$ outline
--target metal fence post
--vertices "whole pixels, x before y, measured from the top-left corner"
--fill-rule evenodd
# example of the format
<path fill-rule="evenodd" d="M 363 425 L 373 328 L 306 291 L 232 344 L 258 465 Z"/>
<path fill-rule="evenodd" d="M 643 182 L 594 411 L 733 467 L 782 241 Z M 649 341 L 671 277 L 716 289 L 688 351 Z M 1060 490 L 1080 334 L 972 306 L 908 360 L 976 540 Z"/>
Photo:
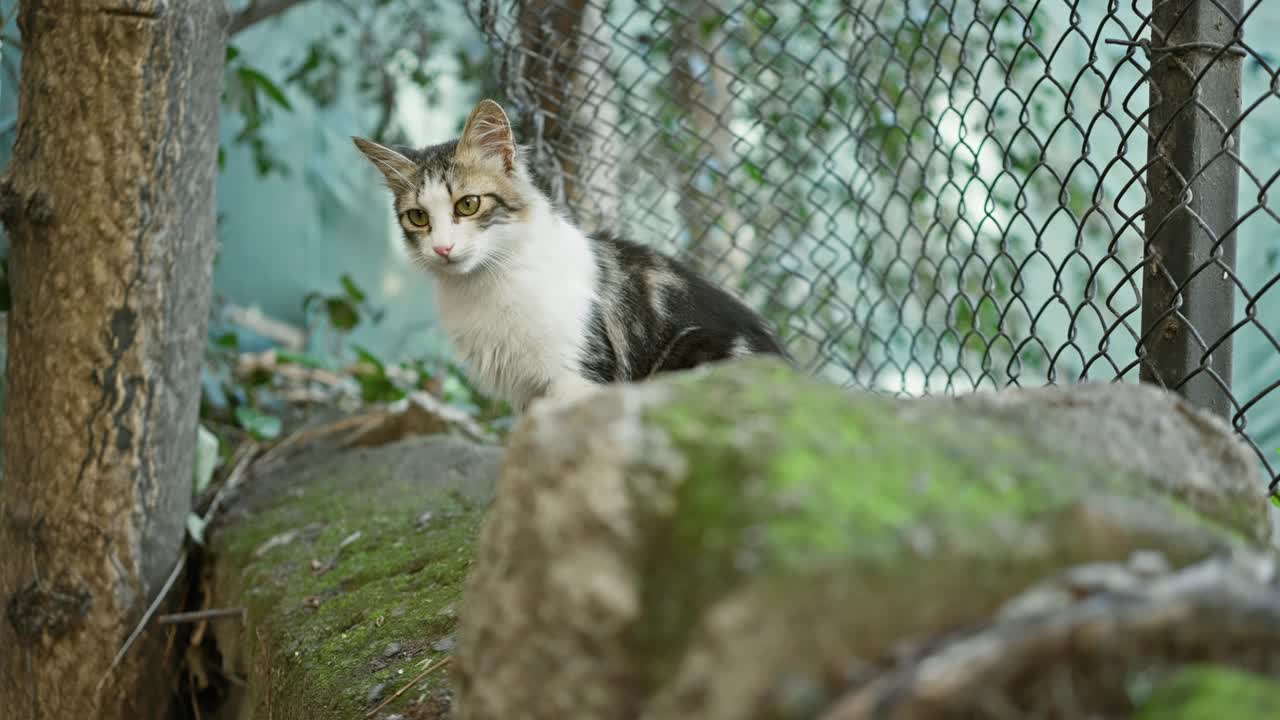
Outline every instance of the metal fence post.
<path fill-rule="evenodd" d="M 1234 318 L 1236 239 L 1242 56 L 1235 42 L 1241 33 L 1242 0 L 1156 0 L 1152 18 L 1150 57 L 1149 203 L 1145 217 L 1146 251 L 1142 297 L 1142 361 L 1139 379 L 1175 389 L 1195 405 L 1230 419 L 1232 412 L 1231 383 L 1232 347 L 1230 332 Z"/>

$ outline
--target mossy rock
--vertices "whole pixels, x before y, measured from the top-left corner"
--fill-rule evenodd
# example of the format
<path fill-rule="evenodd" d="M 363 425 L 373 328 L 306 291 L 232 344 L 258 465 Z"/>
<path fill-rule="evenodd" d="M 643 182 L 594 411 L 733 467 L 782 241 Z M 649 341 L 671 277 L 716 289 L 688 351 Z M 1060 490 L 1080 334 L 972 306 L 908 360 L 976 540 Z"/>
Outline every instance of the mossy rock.
<path fill-rule="evenodd" d="M 1204 665 L 1182 668 L 1154 691 L 1135 716 L 1135 720 L 1264 720 L 1280 719 L 1280 682 L 1268 677 L 1220 666 Z"/>
<path fill-rule="evenodd" d="M 251 479 L 210 537 L 214 604 L 248 608 L 246 624 L 219 620 L 214 627 L 225 667 L 248 681 L 242 696 L 237 698 L 241 718 L 358 718 L 451 650 L 462 580 L 471 560 L 471 547 L 484 507 L 491 501 L 501 450 L 440 436 L 414 438 L 379 447 L 323 453 Z M 444 716 L 449 700 L 448 675 L 434 671 L 380 712 L 420 718 Z"/>
<path fill-rule="evenodd" d="M 778 683 L 795 676 L 814 688 L 838 687 L 853 667 L 880 661 L 902 644 L 982 621 L 1018 591 L 1058 571 L 1079 564 L 1121 561 L 1140 551 L 1156 552 L 1176 569 L 1225 549 L 1263 543 L 1269 532 L 1257 464 L 1226 425 L 1196 412 L 1170 394 L 1140 385 L 1102 385 L 978 395 L 958 400 L 899 400 L 833 387 L 773 360 L 752 359 L 710 366 L 600 393 L 571 406 L 531 413 L 514 432 L 497 499 L 485 524 L 461 613 L 457 718 L 770 718 L 791 716 Z"/>

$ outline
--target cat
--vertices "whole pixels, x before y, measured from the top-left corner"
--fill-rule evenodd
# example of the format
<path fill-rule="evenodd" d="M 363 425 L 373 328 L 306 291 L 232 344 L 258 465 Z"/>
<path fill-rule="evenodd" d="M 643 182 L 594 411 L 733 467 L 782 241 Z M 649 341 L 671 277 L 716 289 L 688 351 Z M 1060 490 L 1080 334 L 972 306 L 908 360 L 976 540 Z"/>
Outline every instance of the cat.
<path fill-rule="evenodd" d="M 458 139 L 419 149 L 385 145 L 355 136 L 352 142 L 384 176 L 410 258 L 434 278 L 439 318 L 468 378 L 485 394 L 507 401 L 517 414 L 526 412 L 537 399 L 571 403 L 608 384 L 641 380 L 663 372 L 688 369 L 710 362 L 763 353 L 789 359 L 765 321 L 745 304 L 668 255 L 608 233 L 584 234 L 536 185 L 504 108 L 487 98 L 473 108 Z"/>

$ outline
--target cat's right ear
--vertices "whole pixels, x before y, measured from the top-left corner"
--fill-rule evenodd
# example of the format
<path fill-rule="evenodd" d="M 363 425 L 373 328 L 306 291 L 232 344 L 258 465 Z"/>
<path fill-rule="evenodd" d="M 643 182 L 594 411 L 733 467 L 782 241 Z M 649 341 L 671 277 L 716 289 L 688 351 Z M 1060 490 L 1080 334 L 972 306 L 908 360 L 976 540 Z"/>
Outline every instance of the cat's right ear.
<path fill-rule="evenodd" d="M 510 120 L 501 106 L 493 99 L 483 99 L 474 107 L 466 122 L 459 142 L 458 151 L 460 155 L 476 154 L 483 157 L 495 158 L 501 162 L 504 170 L 509 174 L 513 171 L 516 151 Z"/>
<path fill-rule="evenodd" d="M 399 194 L 412 191 L 414 187 L 413 178 L 418 170 L 416 164 L 404 155 L 390 148 L 370 140 L 353 136 L 353 141 L 356 146 L 384 176 L 388 188 L 394 193 Z"/>

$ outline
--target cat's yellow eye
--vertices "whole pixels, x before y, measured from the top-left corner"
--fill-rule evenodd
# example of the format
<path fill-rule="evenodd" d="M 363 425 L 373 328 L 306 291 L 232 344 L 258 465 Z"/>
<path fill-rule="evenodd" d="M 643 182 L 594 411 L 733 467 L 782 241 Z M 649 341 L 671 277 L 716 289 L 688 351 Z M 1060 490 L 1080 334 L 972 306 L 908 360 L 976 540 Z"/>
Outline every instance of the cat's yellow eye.
<path fill-rule="evenodd" d="M 455 204 L 455 210 L 459 216 L 470 216 L 475 214 L 478 210 L 480 206 L 480 198 L 475 195 L 468 195 L 458 200 Z"/>
<path fill-rule="evenodd" d="M 412 208 L 404 212 L 404 217 L 410 225 L 417 227 L 426 227 L 429 223 L 429 215 L 424 211 L 417 208 Z"/>

